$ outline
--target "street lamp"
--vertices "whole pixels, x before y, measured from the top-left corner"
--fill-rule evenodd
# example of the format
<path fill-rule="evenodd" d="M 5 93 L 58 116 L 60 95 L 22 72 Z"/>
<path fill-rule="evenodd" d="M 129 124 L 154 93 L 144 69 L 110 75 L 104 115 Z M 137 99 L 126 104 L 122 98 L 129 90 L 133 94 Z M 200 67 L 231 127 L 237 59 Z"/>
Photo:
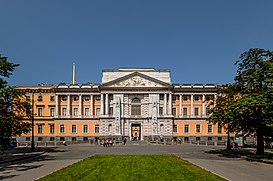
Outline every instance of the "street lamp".
<path fill-rule="evenodd" d="M 32 114 L 31 118 L 32 132 L 31 147 L 31 151 L 35 151 L 34 136 L 34 92 L 32 92 Z"/>

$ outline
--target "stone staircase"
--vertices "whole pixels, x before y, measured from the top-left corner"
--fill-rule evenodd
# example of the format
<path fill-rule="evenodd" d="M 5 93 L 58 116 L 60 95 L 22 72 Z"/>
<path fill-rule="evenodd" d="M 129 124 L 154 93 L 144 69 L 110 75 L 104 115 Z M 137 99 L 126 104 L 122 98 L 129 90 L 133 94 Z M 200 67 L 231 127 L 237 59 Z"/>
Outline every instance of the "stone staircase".
<path fill-rule="evenodd" d="M 126 144 L 127 146 L 127 144 L 130 145 L 147 145 L 147 142 L 145 141 L 127 141 Z"/>

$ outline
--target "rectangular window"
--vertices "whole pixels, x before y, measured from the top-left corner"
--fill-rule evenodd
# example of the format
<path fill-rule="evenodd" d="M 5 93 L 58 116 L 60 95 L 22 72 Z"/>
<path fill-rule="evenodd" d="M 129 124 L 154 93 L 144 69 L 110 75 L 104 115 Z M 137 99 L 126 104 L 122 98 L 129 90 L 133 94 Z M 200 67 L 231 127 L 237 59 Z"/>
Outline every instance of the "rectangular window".
<path fill-rule="evenodd" d="M 88 133 L 88 125 L 83 125 L 83 133 Z"/>
<path fill-rule="evenodd" d="M 50 108 L 50 116 L 53 117 L 54 117 L 55 113 L 55 108 Z"/>
<path fill-rule="evenodd" d="M 172 115 L 175 116 L 176 116 L 176 108 L 172 108 Z"/>
<path fill-rule="evenodd" d="M 177 100 L 178 96 L 176 95 L 172 95 L 172 102 L 175 102 Z"/>
<path fill-rule="evenodd" d="M 83 137 L 83 141 L 86 142 L 88 141 L 88 137 Z"/>
<path fill-rule="evenodd" d="M 73 110 L 73 114 L 74 116 L 78 116 L 78 108 L 74 108 Z"/>
<path fill-rule="evenodd" d="M 184 137 L 184 141 L 187 142 L 189 141 L 189 137 Z"/>
<path fill-rule="evenodd" d="M 67 110 L 66 108 L 62 108 L 62 116 L 66 116 Z"/>
<path fill-rule="evenodd" d="M 77 129 L 76 125 L 73 124 L 71 127 L 71 133 L 77 133 Z"/>
<path fill-rule="evenodd" d="M 179 125 L 175 124 L 173 126 L 173 132 L 176 133 L 178 132 L 178 126 Z"/>
<path fill-rule="evenodd" d="M 84 110 L 84 114 L 85 116 L 89 116 L 89 111 L 90 109 L 89 108 L 85 108 Z"/>
<path fill-rule="evenodd" d="M 183 97 L 182 95 L 182 98 L 184 102 L 188 101 L 188 96 L 184 95 Z"/>
<path fill-rule="evenodd" d="M 50 100 L 51 102 L 55 101 L 55 96 L 50 96 Z"/>
<path fill-rule="evenodd" d="M 164 100 L 164 94 L 160 94 L 160 100 Z"/>
<path fill-rule="evenodd" d="M 72 142 L 76 142 L 77 141 L 76 137 L 72 137 Z"/>
<path fill-rule="evenodd" d="M 109 115 L 113 115 L 113 107 L 110 107 L 109 110 Z"/>
<path fill-rule="evenodd" d="M 189 125 L 187 124 L 185 125 L 184 126 L 184 133 L 189 133 Z"/>
<path fill-rule="evenodd" d="M 208 137 L 208 141 L 212 141 L 212 137 Z"/>
<path fill-rule="evenodd" d="M 208 125 L 207 128 L 208 130 L 207 131 L 208 133 L 212 133 L 212 125 Z"/>
<path fill-rule="evenodd" d="M 43 115 L 43 108 L 42 107 L 38 107 L 38 115 L 36 116 L 42 117 Z"/>
<path fill-rule="evenodd" d="M 99 133 L 99 125 L 95 125 L 95 133 Z"/>
<path fill-rule="evenodd" d="M 96 115 L 99 116 L 100 114 L 100 108 L 96 108 Z"/>
<path fill-rule="evenodd" d="M 210 108 L 208 107 L 206 107 L 206 115 L 208 116 L 210 113 Z"/>
<path fill-rule="evenodd" d="M 38 137 L 38 141 L 42 141 L 43 140 L 42 137 Z"/>
<path fill-rule="evenodd" d="M 66 102 L 67 100 L 67 96 L 62 96 L 61 99 L 62 102 Z"/>
<path fill-rule="evenodd" d="M 200 137 L 196 137 L 196 141 L 200 141 Z"/>
<path fill-rule="evenodd" d="M 194 99 L 195 102 L 200 101 L 200 96 L 196 95 L 195 94 Z"/>
<path fill-rule="evenodd" d="M 50 134 L 54 134 L 54 124 L 49 124 L 50 130 Z"/>
<path fill-rule="evenodd" d="M 222 125 L 218 125 L 218 133 L 222 133 Z"/>
<path fill-rule="evenodd" d="M 222 137 L 218 137 L 218 141 L 222 141 Z"/>
<path fill-rule="evenodd" d="M 163 107 L 159 107 L 159 115 L 163 115 Z"/>
<path fill-rule="evenodd" d="M 99 102 L 100 100 L 101 102 L 101 96 L 95 96 L 95 100 Z"/>
<path fill-rule="evenodd" d="M 60 137 L 60 141 L 65 141 L 65 137 Z"/>
<path fill-rule="evenodd" d="M 65 133 L 65 126 L 66 125 L 62 124 L 60 126 L 60 133 Z"/>
<path fill-rule="evenodd" d="M 37 126 L 38 134 L 42 134 L 43 132 L 43 124 L 37 124 Z"/>
<path fill-rule="evenodd" d="M 199 108 L 194 108 L 194 114 L 195 116 L 199 116 Z"/>
<path fill-rule="evenodd" d="M 201 131 L 201 126 L 202 125 L 198 124 L 196 126 L 196 133 L 200 133 Z"/>
<path fill-rule="evenodd" d="M 30 141 L 30 137 L 25 137 L 25 141 Z"/>
<path fill-rule="evenodd" d="M 50 137 L 50 141 L 55 141 L 55 137 Z"/>
<path fill-rule="evenodd" d="M 188 113 L 186 112 L 188 112 L 187 108 L 183 108 L 183 116 L 186 117 L 187 117 Z"/>
<path fill-rule="evenodd" d="M 90 101 L 90 96 L 84 96 L 84 101 L 86 102 Z"/>

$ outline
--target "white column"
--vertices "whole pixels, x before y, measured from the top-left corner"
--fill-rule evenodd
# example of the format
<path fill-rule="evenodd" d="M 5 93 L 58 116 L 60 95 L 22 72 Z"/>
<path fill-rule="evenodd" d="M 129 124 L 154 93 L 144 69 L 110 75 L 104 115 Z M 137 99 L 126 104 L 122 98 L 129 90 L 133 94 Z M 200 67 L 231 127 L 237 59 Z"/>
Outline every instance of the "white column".
<path fill-rule="evenodd" d="M 193 117 L 194 116 L 194 112 L 193 101 L 193 94 L 191 94 L 191 108 L 190 106 L 191 111 L 191 115 L 189 116 Z"/>
<path fill-rule="evenodd" d="M 90 115 L 93 116 L 93 95 L 91 93 L 90 98 Z"/>
<path fill-rule="evenodd" d="M 164 104 L 163 111 L 163 115 L 166 115 L 167 113 L 167 94 L 164 94 Z"/>
<path fill-rule="evenodd" d="M 106 94 L 106 98 L 105 103 L 106 101 L 105 106 L 105 114 L 108 115 L 109 114 L 108 109 L 109 111 L 109 106 L 108 101 L 109 103 L 108 98 L 108 94 Z"/>
<path fill-rule="evenodd" d="M 79 112 L 78 116 L 81 117 L 82 117 L 82 95 L 79 95 Z"/>
<path fill-rule="evenodd" d="M 214 108 L 216 105 L 216 100 L 217 96 L 218 95 L 214 94 Z"/>
<path fill-rule="evenodd" d="M 206 115 L 205 101 L 205 94 L 203 94 L 202 97 L 202 117 L 205 117 Z"/>
<path fill-rule="evenodd" d="M 104 96 L 105 95 L 101 94 L 101 115 L 105 114 L 104 113 Z"/>
<path fill-rule="evenodd" d="M 55 106 L 55 117 L 58 117 L 59 115 L 59 106 L 58 95 L 56 95 L 55 98 L 56 103 Z"/>
<path fill-rule="evenodd" d="M 70 117 L 70 95 L 67 95 L 67 117 Z"/>
<path fill-rule="evenodd" d="M 168 114 L 171 115 L 172 113 L 172 95 L 173 94 L 169 93 L 169 98 L 168 102 L 169 100 L 168 110 Z"/>
<path fill-rule="evenodd" d="M 180 102 L 179 103 L 179 107 L 180 105 L 179 110 L 179 115 L 182 116 L 182 109 L 183 111 L 182 104 L 182 94 L 180 94 L 179 97 Z"/>

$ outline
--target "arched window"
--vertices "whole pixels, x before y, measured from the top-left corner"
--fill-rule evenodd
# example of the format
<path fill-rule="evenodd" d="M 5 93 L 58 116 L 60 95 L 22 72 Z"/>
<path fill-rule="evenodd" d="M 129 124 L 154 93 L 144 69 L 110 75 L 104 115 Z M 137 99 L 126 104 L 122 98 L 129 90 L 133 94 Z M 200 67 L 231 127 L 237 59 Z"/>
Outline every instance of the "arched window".
<path fill-rule="evenodd" d="M 111 132 L 112 130 L 112 124 L 109 124 L 108 127 L 108 132 Z"/>
<path fill-rule="evenodd" d="M 162 124 L 160 124 L 160 133 L 163 133 L 164 131 L 164 125 Z"/>
<path fill-rule="evenodd" d="M 131 115 L 141 115 L 141 103 L 140 99 L 136 98 L 134 98 L 131 103 Z"/>

